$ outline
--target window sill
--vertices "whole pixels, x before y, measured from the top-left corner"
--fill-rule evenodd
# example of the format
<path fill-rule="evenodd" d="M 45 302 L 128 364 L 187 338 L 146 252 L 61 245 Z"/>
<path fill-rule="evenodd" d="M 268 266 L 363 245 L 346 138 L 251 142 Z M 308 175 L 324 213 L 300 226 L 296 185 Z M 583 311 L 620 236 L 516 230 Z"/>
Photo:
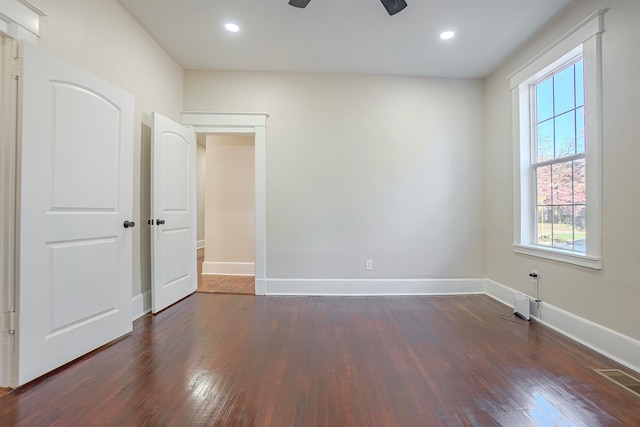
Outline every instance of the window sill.
<path fill-rule="evenodd" d="M 602 259 L 599 257 L 588 256 L 565 250 L 548 248 L 530 245 L 514 244 L 514 250 L 516 253 L 533 256 L 576 265 L 589 268 L 601 270 L 602 268 Z"/>

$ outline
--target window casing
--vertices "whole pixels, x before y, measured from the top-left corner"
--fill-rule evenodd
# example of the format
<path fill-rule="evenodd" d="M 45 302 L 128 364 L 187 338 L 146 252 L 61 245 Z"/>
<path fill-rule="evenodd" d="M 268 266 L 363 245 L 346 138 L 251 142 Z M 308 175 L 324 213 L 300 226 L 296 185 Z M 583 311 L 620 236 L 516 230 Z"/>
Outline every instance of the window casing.
<path fill-rule="evenodd" d="M 602 268 L 601 251 L 601 64 L 601 45 L 600 34 L 603 28 L 603 11 L 597 11 L 510 76 L 513 106 L 514 154 L 514 250 L 519 253 L 565 262 L 598 269 Z"/>

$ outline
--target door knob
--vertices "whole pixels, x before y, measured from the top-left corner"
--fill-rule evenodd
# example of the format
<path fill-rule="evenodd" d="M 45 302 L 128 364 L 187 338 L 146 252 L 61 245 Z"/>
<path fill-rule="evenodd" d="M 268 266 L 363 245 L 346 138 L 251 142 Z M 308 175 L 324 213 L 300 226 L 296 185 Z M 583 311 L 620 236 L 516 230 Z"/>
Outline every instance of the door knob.
<path fill-rule="evenodd" d="M 135 222 L 131 221 L 125 221 L 124 224 L 124 228 L 131 228 L 135 227 Z"/>
<path fill-rule="evenodd" d="M 157 225 L 161 225 L 165 224 L 165 220 L 157 219 L 156 222 Z"/>

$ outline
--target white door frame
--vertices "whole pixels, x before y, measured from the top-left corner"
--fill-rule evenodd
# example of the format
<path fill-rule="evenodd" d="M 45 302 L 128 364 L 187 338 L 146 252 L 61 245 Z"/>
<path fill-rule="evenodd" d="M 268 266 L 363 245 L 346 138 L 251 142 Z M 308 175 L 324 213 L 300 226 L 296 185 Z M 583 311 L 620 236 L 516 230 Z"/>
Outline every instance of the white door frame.
<path fill-rule="evenodd" d="M 8 331 L 12 329 L 10 316 L 15 319 L 15 296 L 17 291 L 15 287 L 16 245 L 16 215 L 17 167 L 17 125 L 18 81 L 6 71 L 9 60 L 17 55 L 17 42 L 13 39 L 0 34 L 0 166 L 2 172 L 0 179 L 0 356 L 0 387 L 14 387 L 17 383 L 17 360 L 14 356 L 16 343 L 15 334 Z"/>
<path fill-rule="evenodd" d="M 222 113 L 200 112 L 182 112 L 182 124 L 191 126 L 196 133 L 219 134 L 236 134 L 253 135 L 255 140 L 254 160 L 255 176 L 255 295 L 265 295 L 266 291 L 266 166 L 266 125 L 267 113 Z"/>
<path fill-rule="evenodd" d="M 12 387 L 17 385 L 17 359 L 15 351 L 15 334 L 9 332 L 14 327 L 16 284 L 15 280 L 16 248 L 16 208 L 17 174 L 16 170 L 17 160 L 17 116 L 18 82 L 12 73 L 20 73 L 20 61 L 9 61 L 17 55 L 17 40 L 26 40 L 37 45 L 40 29 L 40 18 L 47 15 L 26 0 L 3 0 L 0 4 L 0 83 L 0 148 L 0 164 L 2 171 L 0 181 L 0 387 Z M 15 70 L 7 69 L 8 65 Z"/>

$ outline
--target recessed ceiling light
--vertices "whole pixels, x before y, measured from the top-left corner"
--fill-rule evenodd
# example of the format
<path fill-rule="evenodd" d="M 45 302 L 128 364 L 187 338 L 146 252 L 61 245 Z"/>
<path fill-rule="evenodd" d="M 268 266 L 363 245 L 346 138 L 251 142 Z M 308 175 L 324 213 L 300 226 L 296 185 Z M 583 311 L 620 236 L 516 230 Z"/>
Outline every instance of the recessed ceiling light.
<path fill-rule="evenodd" d="M 444 40 L 448 40 L 453 38 L 455 35 L 456 34 L 452 31 L 445 31 L 440 34 L 440 38 Z"/>
<path fill-rule="evenodd" d="M 237 24 L 233 23 L 226 23 L 225 25 L 225 29 L 231 32 L 238 32 L 240 28 L 239 27 Z"/>

